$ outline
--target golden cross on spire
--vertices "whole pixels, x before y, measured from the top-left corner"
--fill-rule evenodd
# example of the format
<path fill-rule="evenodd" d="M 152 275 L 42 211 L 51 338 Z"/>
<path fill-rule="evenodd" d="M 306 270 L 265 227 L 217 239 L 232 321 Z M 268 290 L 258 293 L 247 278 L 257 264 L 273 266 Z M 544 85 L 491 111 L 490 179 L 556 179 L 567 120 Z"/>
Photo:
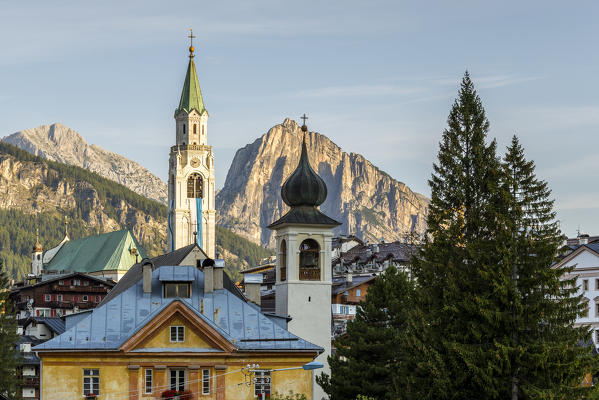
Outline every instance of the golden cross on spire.
<path fill-rule="evenodd" d="M 195 37 L 191 28 L 190 29 L 190 33 L 188 37 L 190 38 L 190 45 L 189 49 L 190 53 L 190 58 L 193 57 L 194 57 L 194 53 L 193 40 Z"/>

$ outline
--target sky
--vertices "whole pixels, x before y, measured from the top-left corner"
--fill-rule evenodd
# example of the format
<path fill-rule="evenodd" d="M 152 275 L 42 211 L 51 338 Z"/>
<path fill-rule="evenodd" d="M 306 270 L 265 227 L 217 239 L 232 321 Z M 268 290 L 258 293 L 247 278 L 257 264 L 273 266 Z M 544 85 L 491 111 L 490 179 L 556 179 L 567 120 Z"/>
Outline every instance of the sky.
<path fill-rule="evenodd" d="M 0 0 L 0 137 L 28 128 L 59 122 L 77 130 L 87 141 L 135 160 L 163 179 L 167 179 L 168 151 L 175 139 L 173 114 L 179 100 L 188 60 L 189 28 L 194 28 L 197 68 L 205 104 L 209 112 L 208 139 L 214 150 L 217 186 L 221 188 L 236 150 L 252 142 L 287 117 L 297 119 L 306 112 L 310 130 L 325 134 L 345 151 L 360 153 L 377 166 L 416 191 L 430 196 L 428 182 L 446 120 L 464 72 L 469 70 L 491 124 L 489 139 L 496 138 L 502 153 L 515 133 L 519 136 L 529 159 L 535 160 L 538 176 L 550 183 L 563 233 L 573 237 L 578 231 L 599 235 L 599 186 L 594 185 L 593 171 L 599 170 L 599 1 L 368 1 L 134 1 L 34 1 L 20 2 Z"/>

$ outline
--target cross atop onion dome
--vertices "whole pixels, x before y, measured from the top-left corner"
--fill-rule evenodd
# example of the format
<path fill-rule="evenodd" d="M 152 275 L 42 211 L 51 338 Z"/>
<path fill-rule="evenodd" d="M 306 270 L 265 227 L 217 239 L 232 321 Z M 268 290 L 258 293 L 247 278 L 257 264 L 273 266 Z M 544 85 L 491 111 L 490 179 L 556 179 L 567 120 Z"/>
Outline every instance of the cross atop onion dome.
<path fill-rule="evenodd" d="M 307 127 L 303 124 L 302 129 L 304 134 L 300 159 L 297 167 L 293 173 L 287 178 L 281 189 L 281 195 L 284 202 L 290 207 L 299 206 L 309 206 L 316 207 L 322 204 L 325 200 L 327 196 L 327 188 L 325 182 L 310 166 L 306 143 L 306 135 Z"/>

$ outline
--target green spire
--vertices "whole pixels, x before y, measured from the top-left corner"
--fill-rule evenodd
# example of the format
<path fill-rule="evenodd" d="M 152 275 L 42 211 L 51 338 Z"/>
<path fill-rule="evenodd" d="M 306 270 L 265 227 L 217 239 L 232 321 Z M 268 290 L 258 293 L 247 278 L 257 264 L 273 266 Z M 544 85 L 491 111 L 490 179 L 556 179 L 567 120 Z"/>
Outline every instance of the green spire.
<path fill-rule="evenodd" d="M 175 112 L 176 114 L 183 110 L 189 113 L 193 109 L 194 109 L 201 114 L 206 111 L 204 104 L 198 79 L 195 64 L 193 60 L 194 55 L 193 52 L 193 47 L 190 47 L 190 58 L 179 105 Z"/>

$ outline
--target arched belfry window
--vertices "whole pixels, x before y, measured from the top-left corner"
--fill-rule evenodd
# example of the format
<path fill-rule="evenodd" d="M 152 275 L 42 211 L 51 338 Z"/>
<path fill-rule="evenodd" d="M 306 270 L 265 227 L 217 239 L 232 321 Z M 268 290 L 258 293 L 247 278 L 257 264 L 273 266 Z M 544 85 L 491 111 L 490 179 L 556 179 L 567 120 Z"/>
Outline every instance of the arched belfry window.
<path fill-rule="evenodd" d="M 206 126 L 202 125 L 202 135 L 206 134 L 205 133 L 205 127 Z"/>
<path fill-rule="evenodd" d="M 286 271 L 287 261 L 286 259 L 287 255 L 286 241 L 282 239 L 280 246 L 279 260 L 281 261 L 279 262 L 280 268 L 280 281 L 286 281 L 286 277 L 287 269 Z"/>
<path fill-rule="evenodd" d="M 312 239 L 307 239 L 301 242 L 299 249 L 300 250 L 299 259 L 299 280 L 320 280 L 320 265 L 319 261 L 320 257 L 320 248 L 319 243 Z"/>
<path fill-rule="evenodd" d="M 194 124 L 193 127 L 193 134 L 196 134 L 197 132 L 197 124 Z"/>
<path fill-rule="evenodd" d="M 183 127 L 183 134 L 184 136 L 186 132 L 186 128 L 184 123 L 182 127 Z"/>
<path fill-rule="evenodd" d="M 187 181 L 187 198 L 203 198 L 203 179 L 201 175 L 197 173 L 192 173 L 189 177 Z"/>

